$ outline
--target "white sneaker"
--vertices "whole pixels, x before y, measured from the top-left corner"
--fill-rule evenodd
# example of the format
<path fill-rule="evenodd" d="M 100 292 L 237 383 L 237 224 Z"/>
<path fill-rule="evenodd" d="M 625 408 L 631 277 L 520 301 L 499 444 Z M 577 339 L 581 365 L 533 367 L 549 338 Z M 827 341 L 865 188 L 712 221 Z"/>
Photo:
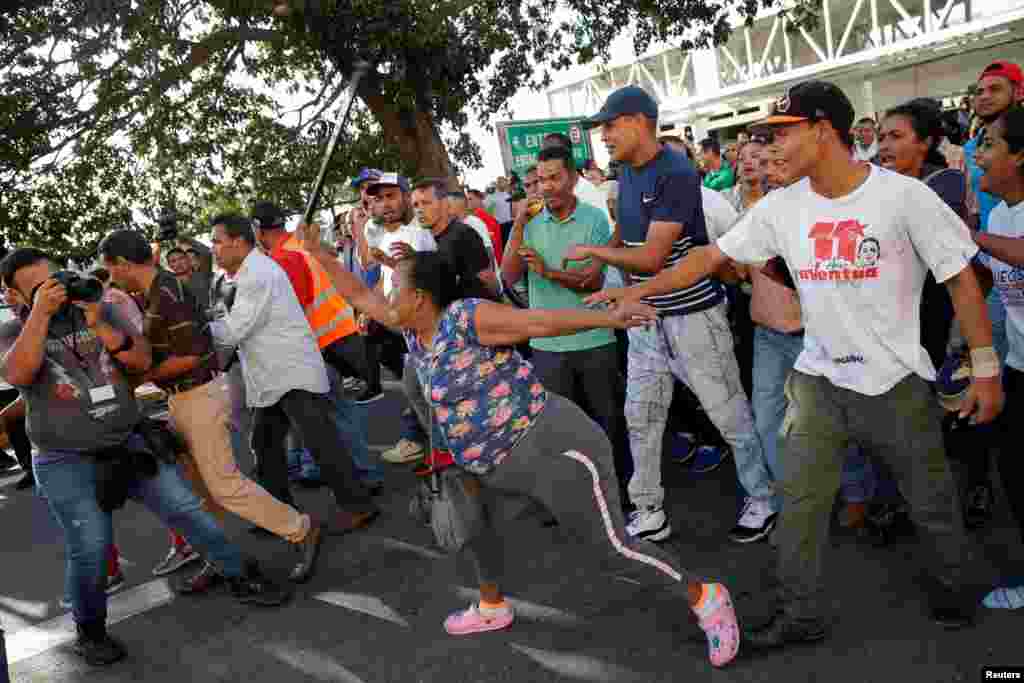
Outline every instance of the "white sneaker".
<path fill-rule="evenodd" d="M 652 508 L 641 508 L 633 512 L 626 527 L 626 531 L 632 539 L 656 542 L 664 541 L 671 535 L 672 531 L 663 509 L 651 507 Z"/>
<path fill-rule="evenodd" d="M 169 550 L 167 556 L 152 570 L 153 576 L 162 576 L 170 574 L 187 565 L 200 559 L 200 555 L 189 546 L 182 548 L 172 545 Z"/>
<path fill-rule="evenodd" d="M 422 458 L 424 451 L 422 444 L 416 443 L 406 439 L 401 439 L 393 448 L 383 452 L 381 456 L 384 461 L 394 464 L 404 464 L 414 462 Z"/>
<path fill-rule="evenodd" d="M 777 514 L 773 509 L 769 501 L 760 499 L 747 498 L 737 524 L 730 532 L 729 536 L 732 541 L 739 543 L 751 543 L 762 539 L 768 536 L 774 527 L 777 519 Z"/>

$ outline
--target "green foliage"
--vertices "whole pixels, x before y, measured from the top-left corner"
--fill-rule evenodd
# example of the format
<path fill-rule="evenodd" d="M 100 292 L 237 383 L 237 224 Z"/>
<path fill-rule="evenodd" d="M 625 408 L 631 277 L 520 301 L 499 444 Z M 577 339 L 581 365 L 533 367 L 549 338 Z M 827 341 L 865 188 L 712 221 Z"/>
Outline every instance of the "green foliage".
<path fill-rule="evenodd" d="M 152 230 L 154 217 L 169 208 L 186 217 L 185 230 L 202 233 L 212 206 L 245 207 L 255 199 L 270 199 L 299 210 L 316 174 L 327 133 L 345 99 L 346 80 L 359 59 L 375 65 L 358 90 L 359 98 L 325 187 L 324 205 L 346 200 L 344 180 L 365 164 L 415 175 L 446 173 L 480 165 L 479 150 L 465 131 L 471 112 L 484 120 L 504 111 L 510 98 L 523 87 L 543 89 L 556 69 L 607 58 L 613 39 L 630 26 L 638 54 L 656 40 L 692 47 L 726 39 L 730 11 L 746 18 L 782 0 L 433 0 L 399 0 L 383 3 L 366 0 L 22 0 L 0 6 L 0 227 L 10 242 L 32 242 L 63 254 L 86 255 L 106 229 L 124 223 L 126 214 Z M 808 22 L 810 0 L 797 0 L 791 14 Z"/>

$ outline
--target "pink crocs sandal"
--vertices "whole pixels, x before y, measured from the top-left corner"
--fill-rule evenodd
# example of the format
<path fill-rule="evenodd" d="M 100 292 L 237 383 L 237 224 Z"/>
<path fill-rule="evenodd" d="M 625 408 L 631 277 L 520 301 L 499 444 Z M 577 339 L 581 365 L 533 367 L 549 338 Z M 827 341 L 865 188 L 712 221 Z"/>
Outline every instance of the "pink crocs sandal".
<path fill-rule="evenodd" d="M 468 609 L 451 614 L 445 621 L 444 626 L 446 631 L 451 635 L 465 635 L 498 630 L 508 627 L 514 621 L 514 612 L 512 606 L 507 604 L 497 608 L 483 608 L 474 602 Z"/>
<path fill-rule="evenodd" d="M 709 658 L 712 665 L 716 667 L 723 667 L 732 661 L 737 655 L 740 643 L 740 634 L 736 616 L 729 592 L 723 585 L 718 584 L 716 588 L 719 592 L 717 599 L 718 604 L 707 618 L 700 620 L 700 626 L 707 636 L 709 648 Z"/>

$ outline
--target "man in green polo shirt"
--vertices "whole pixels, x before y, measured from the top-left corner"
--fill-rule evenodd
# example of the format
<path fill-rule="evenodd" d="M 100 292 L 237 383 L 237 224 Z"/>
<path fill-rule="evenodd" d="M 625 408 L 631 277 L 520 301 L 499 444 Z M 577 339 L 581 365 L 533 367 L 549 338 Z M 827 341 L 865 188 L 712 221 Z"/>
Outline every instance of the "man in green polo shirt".
<path fill-rule="evenodd" d="M 604 246 L 611 242 L 612 232 L 604 211 L 577 198 L 575 188 L 578 177 L 571 152 L 563 147 L 551 147 L 542 150 L 538 156 L 537 175 L 545 207 L 528 219 L 526 211 L 517 217 L 504 252 L 502 271 L 506 283 L 514 284 L 527 274 L 530 307 L 540 309 L 585 308 L 583 300 L 586 295 L 602 288 L 604 276 L 603 266 L 584 262 L 574 269 L 560 270 L 563 255 L 573 245 Z M 539 378 L 546 388 L 581 405 L 590 417 L 602 426 L 616 448 L 616 467 L 620 482 L 627 482 L 632 468 L 625 435 L 624 412 L 624 391 L 616 338 L 612 330 L 597 329 L 564 336 L 531 340 L 532 362 Z"/>

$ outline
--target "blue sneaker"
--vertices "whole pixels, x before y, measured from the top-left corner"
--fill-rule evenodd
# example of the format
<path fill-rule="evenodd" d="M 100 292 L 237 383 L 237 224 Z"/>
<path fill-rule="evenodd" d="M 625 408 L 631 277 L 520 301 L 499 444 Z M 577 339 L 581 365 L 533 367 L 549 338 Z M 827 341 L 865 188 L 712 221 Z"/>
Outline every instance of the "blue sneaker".
<path fill-rule="evenodd" d="M 711 472 L 718 468 L 730 456 L 731 451 L 728 447 L 712 446 L 698 446 L 690 468 L 693 473 L 706 473 Z"/>
<path fill-rule="evenodd" d="M 672 432 L 669 437 L 670 451 L 669 456 L 672 463 L 680 465 L 685 465 L 693 458 L 697 449 L 695 434 L 684 432 Z"/>
<path fill-rule="evenodd" d="M 300 457 L 301 469 L 301 479 L 313 481 L 320 481 L 321 473 L 318 465 L 310 452 L 306 449 L 302 449 Z"/>
<path fill-rule="evenodd" d="M 296 482 L 302 478 L 302 464 L 303 448 L 292 448 L 287 450 L 288 477 L 290 482 Z"/>

